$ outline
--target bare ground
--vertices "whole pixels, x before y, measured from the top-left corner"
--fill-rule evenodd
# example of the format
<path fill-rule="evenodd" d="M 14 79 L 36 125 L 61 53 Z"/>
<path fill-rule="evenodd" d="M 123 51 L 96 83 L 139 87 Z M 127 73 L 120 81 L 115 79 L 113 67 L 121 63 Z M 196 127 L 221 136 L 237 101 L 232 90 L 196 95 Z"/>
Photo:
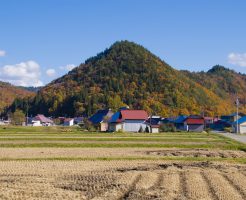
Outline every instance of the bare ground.
<path fill-rule="evenodd" d="M 186 149 L 170 148 L 166 149 L 160 148 L 1 148 L 0 154 L 0 158 L 10 158 L 14 159 L 15 158 L 45 158 L 54 157 L 63 158 L 61 157 L 69 158 L 67 157 L 73 158 L 84 157 L 88 158 L 103 157 L 126 157 L 131 156 L 136 157 L 140 156 L 151 157 L 158 157 L 162 156 L 177 157 L 205 157 L 228 158 L 246 158 L 246 152 L 240 151 L 229 150 L 203 149 Z"/>
<path fill-rule="evenodd" d="M 246 198 L 246 177 L 245 173 L 246 169 L 246 165 L 225 164 L 206 162 L 182 162 L 160 161 L 6 161 L 0 163 L 0 199 L 64 199 L 85 199 L 104 200 L 126 199 L 130 200 L 175 199 L 205 199 L 242 200 Z"/>

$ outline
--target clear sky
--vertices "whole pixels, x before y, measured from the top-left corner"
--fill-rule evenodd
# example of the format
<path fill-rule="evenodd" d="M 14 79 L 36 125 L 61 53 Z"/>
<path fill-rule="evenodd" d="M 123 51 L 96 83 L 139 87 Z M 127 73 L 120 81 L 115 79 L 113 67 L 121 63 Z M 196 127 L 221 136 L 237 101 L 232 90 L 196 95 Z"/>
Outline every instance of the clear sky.
<path fill-rule="evenodd" d="M 246 0 L 240 0 L 39 0 L 0 0 L 0 80 L 7 81 L 17 85 L 42 85 L 68 72 L 68 70 L 83 62 L 88 58 L 102 51 L 118 40 L 129 40 L 141 44 L 172 66 L 177 69 L 187 69 L 193 71 L 206 71 L 214 65 L 220 64 L 246 74 Z"/>

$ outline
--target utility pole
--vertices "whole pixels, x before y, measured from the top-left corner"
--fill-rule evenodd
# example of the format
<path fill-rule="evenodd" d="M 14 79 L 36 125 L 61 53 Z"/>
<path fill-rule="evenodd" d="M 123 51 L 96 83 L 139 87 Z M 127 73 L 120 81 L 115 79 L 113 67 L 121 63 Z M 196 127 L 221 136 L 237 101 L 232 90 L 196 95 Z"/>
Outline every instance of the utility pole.
<path fill-rule="evenodd" d="M 27 105 L 26 110 L 26 126 L 28 126 L 28 122 L 29 116 L 28 117 L 29 108 L 29 104 L 27 99 L 27 103 L 26 107 Z"/>
<path fill-rule="evenodd" d="M 236 101 L 237 113 L 237 117 L 236 115 L 237 124 L 236 122 L 237 129 L 236 133 L 239 134 L 239 124 L 238 120 L 239 108 L 239 102 L 238 95 Z"/>

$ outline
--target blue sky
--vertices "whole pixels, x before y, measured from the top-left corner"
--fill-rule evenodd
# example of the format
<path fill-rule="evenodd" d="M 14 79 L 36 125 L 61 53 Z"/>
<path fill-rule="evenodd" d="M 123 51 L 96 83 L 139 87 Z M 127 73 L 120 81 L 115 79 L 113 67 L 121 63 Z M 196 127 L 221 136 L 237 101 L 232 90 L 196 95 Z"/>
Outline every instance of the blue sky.
<path fill-rule="evenodd" d="M 44 0 L 40 1 L 30 0 L 0 0 L 0 80 L 7 81 L 17 85 L 42 85 L 68 72 L 68 70 L 83 62 L 88 58 L 102 51 L 118 40 L 129 40 L 141 44 L 172 66 L 177 69 L 187 69 L 193 71 L 207 70 L 217 63 L 246 74 L 246 0 L 140 0 Z"/>

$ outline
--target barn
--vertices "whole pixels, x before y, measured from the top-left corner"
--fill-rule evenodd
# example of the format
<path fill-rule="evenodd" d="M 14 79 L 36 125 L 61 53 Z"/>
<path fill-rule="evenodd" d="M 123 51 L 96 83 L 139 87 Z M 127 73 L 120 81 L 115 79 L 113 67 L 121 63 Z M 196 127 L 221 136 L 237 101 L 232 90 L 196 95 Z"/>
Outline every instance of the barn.
<path fill-rule="evenodd" d="M 204 125 L 205 123 L 204 118 L 198 115 L 191 115 L 187 117 L 184 121 L 184 129 L 187 131 L 200 132 L 204 131 Z"/>
<path fill-rule="evenodd" d="M 140 128 L 141 129 L 145 130 L 146 126 L 146 125 L 144 122 L 148 119 L 148 115 L 146 111 L 142 110 L 121 110 L 117 112 L 116 112 L 111 118 L 109 122 L 109 131 L 116 132 L 114 131 L 133 132 L 139 132 Z"/>

